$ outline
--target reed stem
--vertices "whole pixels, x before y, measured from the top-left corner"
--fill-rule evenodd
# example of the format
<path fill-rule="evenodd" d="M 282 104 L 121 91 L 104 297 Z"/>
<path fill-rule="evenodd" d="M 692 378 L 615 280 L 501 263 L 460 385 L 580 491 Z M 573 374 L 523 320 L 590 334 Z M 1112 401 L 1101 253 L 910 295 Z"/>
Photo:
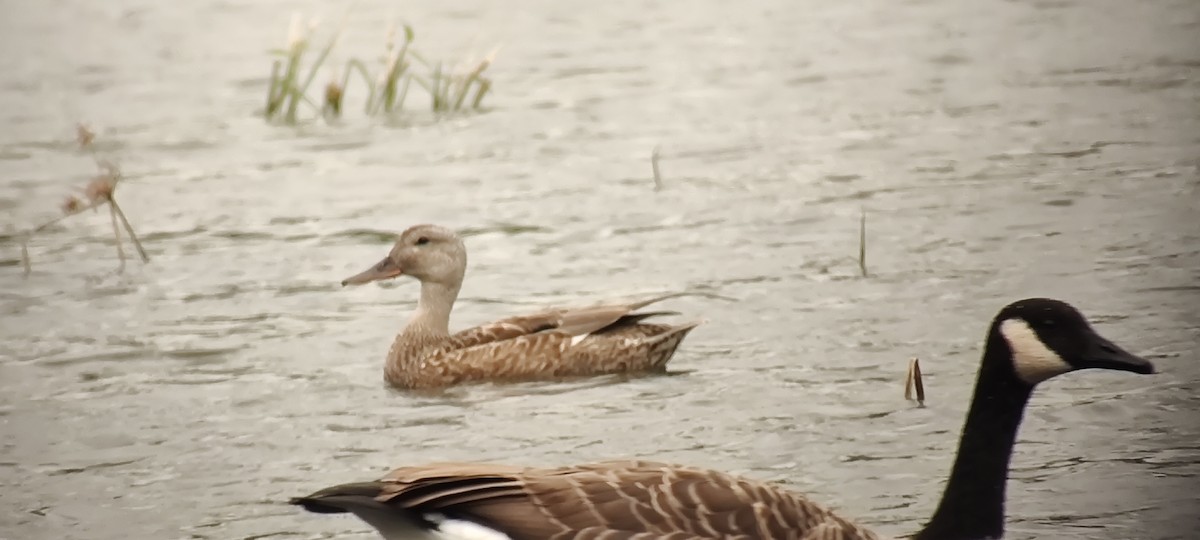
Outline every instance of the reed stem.
<path fill-rule="evenodd" d="M 110 199 L 110 203 L 117 216 L 118 216 L 123 224 L 126 231 L 129 235 L 131 240 L 144 263 L 148 263 L 149 259 L 141 243 L 122 210 L 116 202 L 115 199 Z"/>
<path fill-rule="evenodd" d="M 661 191 L 663 187 L 662 179 L 659 166 L 660 147 L 656 145 L 652 151 L 651 159 L 651 163 L 655 187 L 655 191 Z"/>
<path fill-rule="evenodd" d="M 122 243 L 120 229 L 118 225 L 118 220 L 115 204 L 109 203 L 110 211 L 111 225 L 113 230 L 115 243 L 119 259 L 118 273 L 122 273 L 124 271 L 126 264 L 126 259 Z"/>
<path fill-rule="evenodd" d="M 862 277 L 868 277 L 867 262 L 867 247 L 866 224 L 866 213 L 865 208 L 861 210 L 860 220 L 859 243 L 859 265 Z"/>

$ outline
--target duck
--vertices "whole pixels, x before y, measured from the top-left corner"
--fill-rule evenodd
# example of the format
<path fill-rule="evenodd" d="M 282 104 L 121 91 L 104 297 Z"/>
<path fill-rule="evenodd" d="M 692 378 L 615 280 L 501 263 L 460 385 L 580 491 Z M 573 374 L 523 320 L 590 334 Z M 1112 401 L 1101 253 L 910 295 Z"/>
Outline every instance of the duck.
<path fill-rule="evenodd" d="M 388 351 L 384 371 L 385 382 L 399 389 L 434 389 L 475 382 L 506 382 L 541 380 L 629 373 L 662 373 L 686 336 L 703 321 L 671 325 L 644 321 L 653 317 L 679 314 L 671 311 L 639 311 L 649 305 L 688 293 L 671 293 L 637 301 L 572 308 L 558 308 L 512 317 L 449 333 L 449 317 L 464 280 L 468 255 L 461 237 L 449 228 L 431 224 L 414 225 L 401 233 L 387 257 L 367 269 L 342 281 L 343 286 L 359 285 L 406 275 L 420 281 L 420 297 L 415 311 Z"/>
<path fill-rule="evenodd" d="M 556 539 L 691 540 L 711 539 L 878 540 L 884 537 L 795 492 L 777 486 L 708 469 L 628 459 L 559 467 L 532 467 L 483 463 L 437 463 L 399 468 L 374 481 L 335 485 L 289 501 L 317 514 L 353 514 L 377 530 L 385 540 L 411 539 L 510 540 Z M 1097 333 L 1075 307 L 1055 299 L 1031 298 L 1009 304 L 996 315 L 988 331 L 975 386 L 956 455 L 940 503 L 922 529 L 910 537 L 919 540 L 976 540 L 1001 538 L 1004 532 L 1006 483 L 1014 444 L 1026 405 L 1038 383 L 1072 371 L 1095 368 L 1146 374 L 1154 373 L 1153 363 L 1126 351 Z"/>

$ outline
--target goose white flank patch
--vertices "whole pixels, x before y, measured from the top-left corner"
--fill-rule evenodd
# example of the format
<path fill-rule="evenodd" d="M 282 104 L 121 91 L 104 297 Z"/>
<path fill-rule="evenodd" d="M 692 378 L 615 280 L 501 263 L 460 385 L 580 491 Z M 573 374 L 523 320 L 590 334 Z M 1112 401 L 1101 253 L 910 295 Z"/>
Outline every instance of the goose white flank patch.
<path fill-rule="evenodd" d="M 698 540 L 706 539 L 877 540 L 882 537 L 802 495 L 769 484 L 706 469 L 644 461 L 619 461 L 546 468 L 480 463 L 439 463 L 396 469 L 379 480 L 333 486 L 290 501 L 314 513 L 354 513 L 376 529 L 386 539 L 417 538 L 410 531 L 445 534 L 459 529 L 438 516 L 476 524 L 493 539 Z M 1124 350 L 1097 334 L 1078 311 L 1062 301 L 1035 298 L 1015 302 L 1000 310 L 989 329 L 973 395 L 950 476 L 939 505 L 925 526 L 911 537 L 917 540 L 976 540 L 1002 538 L 1004 531 L 1004 502 L 1009 463 L 1024 410 L 1037 382 L 1063 371 L 1098 368 L 1148 374 L 1155 371 L 1151 363 Z"/>
<path fill-rule="evenodd" d="M 436 388 L 477 381 L 515 381 L 639 372 L 662 372 L 684 339 L 699 322 L 674 325 L 642 322 L 647 318 L 676 314 L 672 312 L 637 312 L 648 305 L 687 293 L 668 294 L 640 301 L 569 309 L 555 309 L 506 319 L 450 333 L 448 319 L 463 282 L 467 263 L 466 248 L 460 237 L 451 230 L 433 225 L 416 225 L 403 232 L 386 258 L 364 271 L 343 281 L 342 285 L 354 285 L 406 275 L 421 281 L 421 292 L 417 308 L 390 348 L 385 365 L 385 381 L 398 388 Z"/>

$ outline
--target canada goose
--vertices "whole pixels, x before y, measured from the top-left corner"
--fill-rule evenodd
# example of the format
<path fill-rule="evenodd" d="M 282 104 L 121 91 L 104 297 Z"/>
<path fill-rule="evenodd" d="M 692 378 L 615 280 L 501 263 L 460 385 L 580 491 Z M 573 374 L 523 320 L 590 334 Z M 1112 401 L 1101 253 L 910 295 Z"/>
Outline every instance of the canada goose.
<path fill-rule="evenodd" d="M 406 389 L 443 387 L 473 381 L 511 381 L 632 372 L 662 371 L 686 335 L 700 323 L 673 325 L 643 323 L 643 319 L 671 312 L 634 312 L 648 305 L 680 294 L 667 295 L 637 302 L 568 309 L 557 309 L 505 319 L 449 334 L 449 316 L 463 281 L 467 260 L 466 250 L 461 238 L 449 229 L 427 224 L 414 226 L 403 232 L 387 257 L 367 270 L 343 281 L 342 285 L 356 285 L 408 274 L 421 282 L 421 294 L 417 309 L 391 346 L 385 366 L 385 380 L 393 386 Z"/>
<path fill-rule="evenodd" d="M 523 540 L 555 538 L 651 540 L 748 539 L 866 540 L 881 538 L 804 497 L 771 485 L 708 470 L 649 462 L 606 462 L 558 468 L 531 468 L 475 463 L 446 463 L 396 469 L 378 481 L 338 485 L 290 501 L 316 513 L 353 513 L 374 527 L 387 539 L 416 538 Z M 1056 375 L 1084 368 L 1100 368 L 1152 374 L 1152 363 L 1126 352 L 1095 332 L 1079 312 L 1066 303 L 1048 299 L 1026 299 L 1008 305 L 996 316 L 988 332 L 978 378 L 954 465 L 939 506 L 923 529 L 913 537 L 919 540 L 995 539 L 1003 536 L 1005 487 L 1012 449 L 1026 403 L 1037 384 Z"/>

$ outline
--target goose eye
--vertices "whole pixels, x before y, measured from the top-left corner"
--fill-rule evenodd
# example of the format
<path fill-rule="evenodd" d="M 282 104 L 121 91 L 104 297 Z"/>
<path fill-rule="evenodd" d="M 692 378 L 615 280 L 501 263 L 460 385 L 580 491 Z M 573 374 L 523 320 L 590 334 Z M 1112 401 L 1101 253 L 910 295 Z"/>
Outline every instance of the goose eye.
<path fill-rule="evenodd" d="M 423 236 L 419 237 L 414 244 L 419 246 L 422 245 L 429 243 L 429 238 Z"/>

